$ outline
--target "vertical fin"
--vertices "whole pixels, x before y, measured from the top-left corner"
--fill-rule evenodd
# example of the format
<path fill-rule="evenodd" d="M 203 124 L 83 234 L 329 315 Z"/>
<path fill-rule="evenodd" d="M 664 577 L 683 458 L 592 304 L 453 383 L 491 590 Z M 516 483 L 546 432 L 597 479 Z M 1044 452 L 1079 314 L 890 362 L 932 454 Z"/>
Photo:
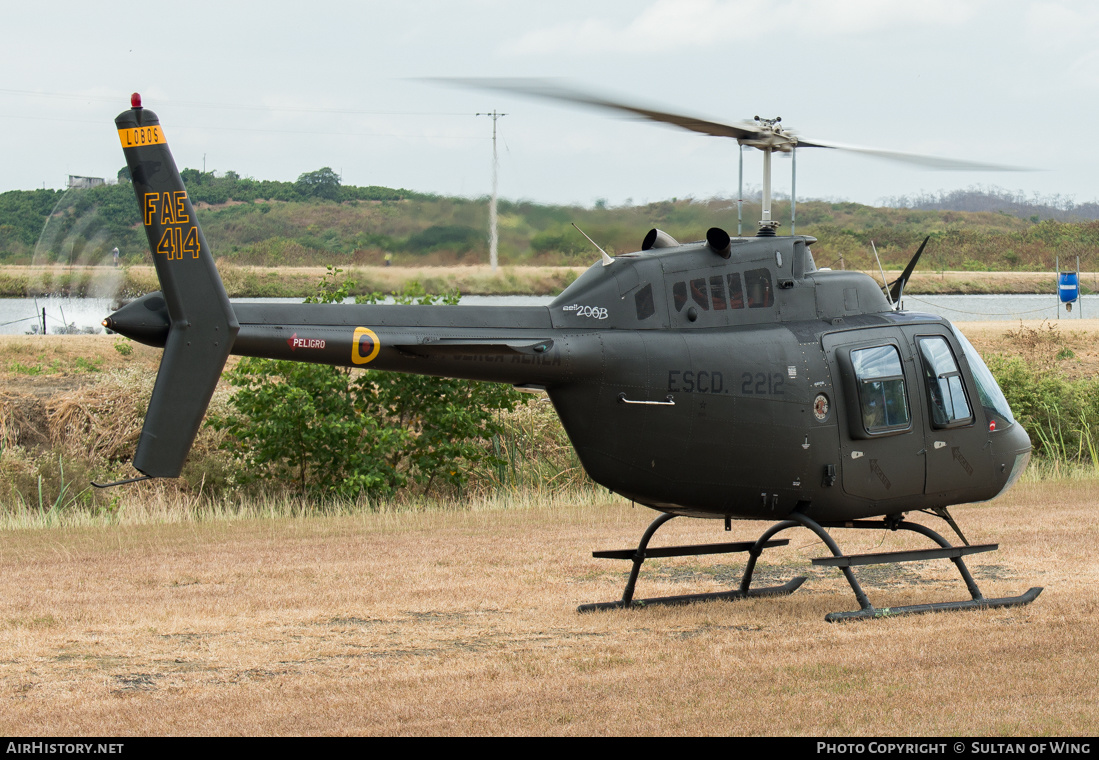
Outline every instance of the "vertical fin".
<path fill-rule="evenodd" d="M 205 239 L 156 115 L 141 106 L 137 93 L 132 98 L 133 107 L 119 115 L 115 121 L 171 323 L 162 360 L 134 460 L 135 469 L 152 477 L 175 477 L 179 475 L 234 342 L 239 326 Z"/>

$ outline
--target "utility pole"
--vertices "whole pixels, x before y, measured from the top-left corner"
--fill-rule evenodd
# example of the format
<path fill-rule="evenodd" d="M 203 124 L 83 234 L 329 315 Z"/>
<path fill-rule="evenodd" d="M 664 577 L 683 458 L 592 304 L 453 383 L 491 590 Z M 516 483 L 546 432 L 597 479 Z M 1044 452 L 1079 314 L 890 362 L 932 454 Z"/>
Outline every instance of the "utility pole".
<path fill-rule="evenodd" d="M 490 222 L 490 264 L 493 272 L 497 271 L 498 257 L 497 205 L 498 172 L 497 129 L 496 121 L 507 114 L 494 112 L 479 112 L 475 116 L 490 116 L 493 121 L 493 156 L 492 189 L 489 212 Z"/>

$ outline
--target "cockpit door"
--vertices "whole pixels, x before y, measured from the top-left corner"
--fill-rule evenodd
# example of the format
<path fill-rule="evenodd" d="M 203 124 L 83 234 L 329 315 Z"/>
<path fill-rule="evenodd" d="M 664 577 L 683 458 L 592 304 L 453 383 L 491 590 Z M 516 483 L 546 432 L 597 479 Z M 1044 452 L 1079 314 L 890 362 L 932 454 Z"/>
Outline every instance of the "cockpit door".
<path fill-rule="evenodd" d="M 993 464 L 987 419 L 959 346 L 947 330 L 935 325 L 905 328 L 912 342 L 920 375 L 920 391 L 924 396 L 927 479 L 925 491 L 929 496 L 953 494 L 977 487 L 991 479 Z"/>
<path fill-rule="evenodd" d="M 924 427 L 921 420 L 922 406 L 914 395 L 918 387 L 912 354 L 904 335 L 896 327 L 828 334 L 822 338 L 833 376 L 837 378 L 843 408 L 839 410 L 842 485 L 846 494 L 878 502 L 922 494 L 925 486 Z"/>

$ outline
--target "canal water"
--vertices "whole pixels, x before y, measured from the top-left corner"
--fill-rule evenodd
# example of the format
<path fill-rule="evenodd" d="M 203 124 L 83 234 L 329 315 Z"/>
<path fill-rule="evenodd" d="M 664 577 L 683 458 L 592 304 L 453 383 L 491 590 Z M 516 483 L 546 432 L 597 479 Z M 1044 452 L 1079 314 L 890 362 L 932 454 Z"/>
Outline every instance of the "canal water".
<path fill-rule="evenodd" d="M 907 310 L 936 314 L 956 322 L 996 320 L 1056 320 L 1060 311 L 1060 319 L 1099 318 L 1099 295 L 1082 297 L 1069 314 L 1062 305 L 1059 311 L 1055 294 L 1045 295 L 909 295 L 904 297 L 903 304 Z M 87 332 L 102 333 L 101 321 L 118 306 L 109 299 L 48 297 L 44 298 L 0 298 L 0 334 L 24 334 L 42 331 L 44 313 L 46 333 L 51 334 L 66 332 Z M 471 305 L 546 305 L 552 300 L 553 296 L 463 296 L 461 303 Z M 245 302 L 273 302 L 300 303 L 302 299 L 233 299 Z"/>

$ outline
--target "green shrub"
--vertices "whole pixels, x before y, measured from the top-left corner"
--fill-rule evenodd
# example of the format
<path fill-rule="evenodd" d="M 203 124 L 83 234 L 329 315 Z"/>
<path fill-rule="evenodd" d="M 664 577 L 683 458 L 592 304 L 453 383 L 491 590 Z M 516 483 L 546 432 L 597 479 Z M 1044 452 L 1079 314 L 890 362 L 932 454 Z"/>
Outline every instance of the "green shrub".
<path fill-rule="evenodd" d="M 211 416 L 210 425 L 229 434 L 222 446 L 240 458 L 246 478 L 293 481 L 304 495 L 344 499 L 388 497 L 411 481 L 426 492 L 442 484 L 458 490 L 464 486 L 472 469 L 495 456 L 484 441 L 501 432 L 497 412 L 514 408 L 521 395 L 507 386 L 477 382 L 245 357 L 226 377 L 235 390 L 227 414 Z M 355 283 L 335 280 L 341 270 L 331 268 L 311 302 L 341 302 Z M 457 298 L 426 295 L 415 284 L 396 296 L 401 303 L 457 303 Z M 359 300 L 377 303 L 381 294 L 372 294 Z"/>
<path fill-rule="evenodd" d="M 986 357 L 986 362 L 1007 398 L 1016 419 L 1030 435 L 1036 456 L 1056 461 L 1099 464 L 1093 460 L 1093 442 L 1099 441 L 1099 382 L 1094 379 L 1068 380 L 1053 373 L 1034 368 L 1020 357 L 993 354 Z"/>

